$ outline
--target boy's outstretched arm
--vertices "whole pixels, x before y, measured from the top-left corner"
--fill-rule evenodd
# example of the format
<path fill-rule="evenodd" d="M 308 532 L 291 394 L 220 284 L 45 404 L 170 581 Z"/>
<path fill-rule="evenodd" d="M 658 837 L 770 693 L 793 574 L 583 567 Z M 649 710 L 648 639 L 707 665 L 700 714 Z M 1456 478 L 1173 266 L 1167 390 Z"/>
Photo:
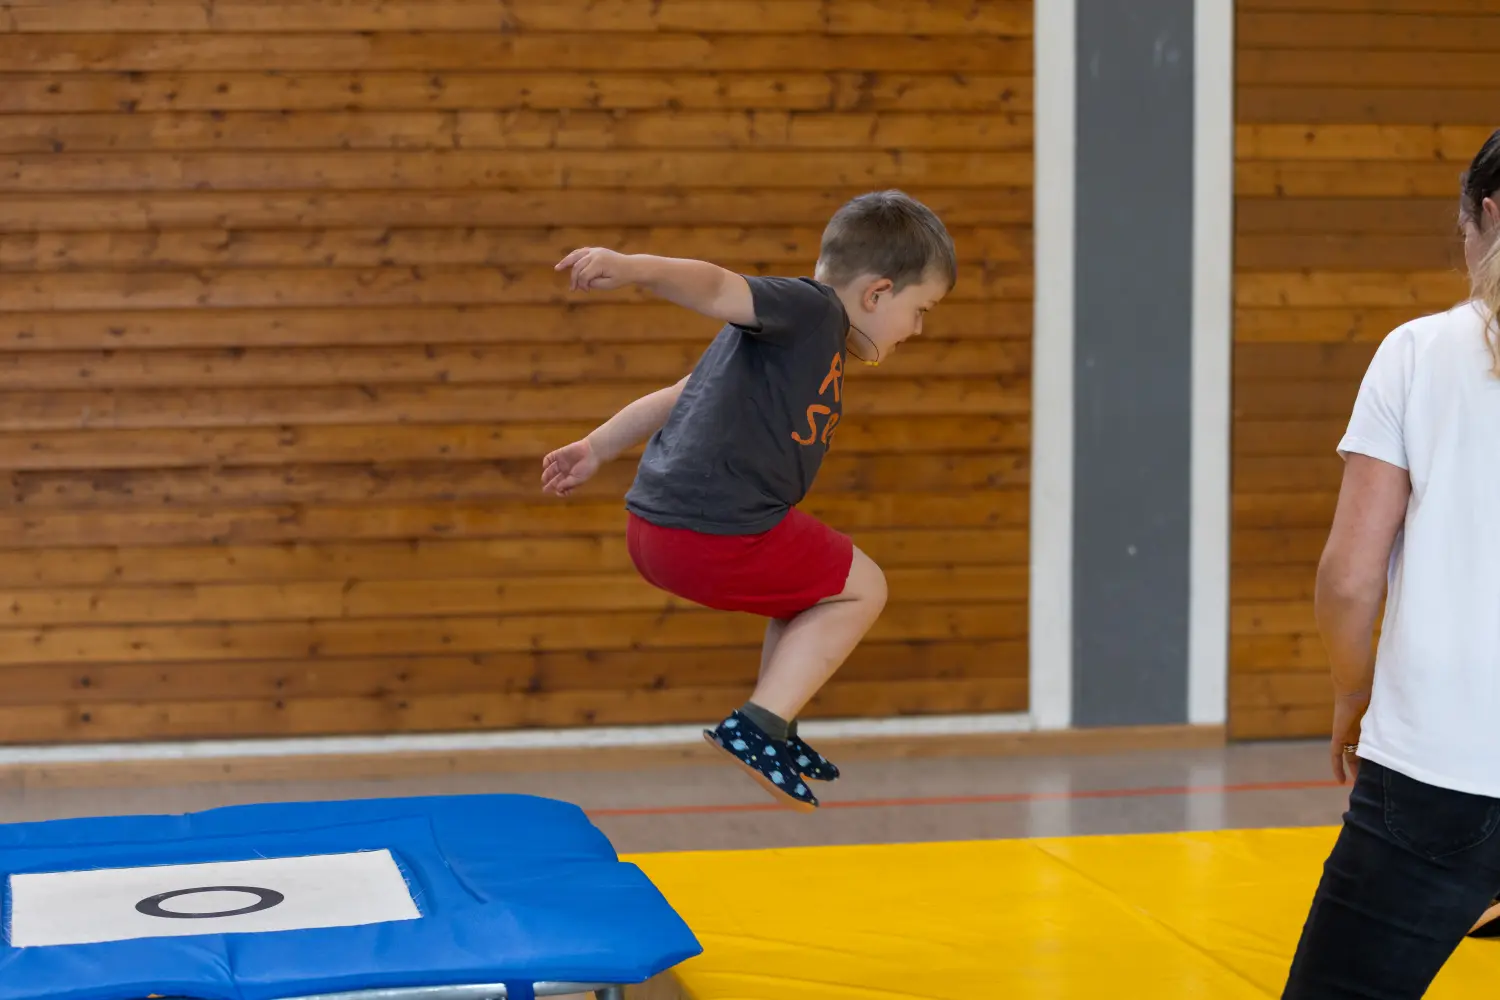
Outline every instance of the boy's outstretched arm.
<path fill-rule="evenodd" d="M 585 438 L 601 463 L 611 461 L 630 448 L 643 442 L 664 425 L 668 415 L 680 396 L 687 381 L 687 375 L 675 384 L 644 396 L 630 403 Z"/>
<path fill-rule="evenodd" d="M 598 468 L 649 437 L 664 424 L 687 381 L 686 376 L 675 384 L 642 397 L 629 404 L 584 438 L 548 454 L 543 461 L 542 487 L 544 493 L 565 497 L 596 473 Z"/>
<path fill-rule="evenodd" d="M 750 288 L 743 276 L 708 262 L 648 255 L 623 255 L 605 248 L 584 248 L 572 252 L 556 266 L 556 271 L 571 269 L 571 288 L 578 291 L 609 290 L 632 284 L 638 285 L 665 299 L 720 321 L 753 328 L 757 322 Z"/>

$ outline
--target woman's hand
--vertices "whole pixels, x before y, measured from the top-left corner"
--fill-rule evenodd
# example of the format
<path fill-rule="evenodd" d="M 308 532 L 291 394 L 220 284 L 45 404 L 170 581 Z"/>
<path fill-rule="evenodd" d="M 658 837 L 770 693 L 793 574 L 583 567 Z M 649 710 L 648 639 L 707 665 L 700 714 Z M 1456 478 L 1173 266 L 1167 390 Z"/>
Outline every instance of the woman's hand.
<path fill-rule="evenodd" d="M 1369 691 L 1336 694 L 1330 753 L 1335 780 L 1343 784 L 1358 777 L 1359 759 L 1355 753 L 1346 752 L 1346 747 L 1351 746 L 1357 747 L 1360 739 L 1361 722 L 1370 702 Z"/>

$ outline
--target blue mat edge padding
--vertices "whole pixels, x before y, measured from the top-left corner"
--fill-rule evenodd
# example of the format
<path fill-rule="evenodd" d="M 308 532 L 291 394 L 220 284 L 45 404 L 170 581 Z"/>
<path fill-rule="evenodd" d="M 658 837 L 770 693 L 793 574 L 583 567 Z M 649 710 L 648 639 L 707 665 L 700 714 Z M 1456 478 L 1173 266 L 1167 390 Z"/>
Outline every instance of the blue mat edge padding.
<path fill-rule="evenodd" d="M 640 983 L 703 951 L 695 936 L 641 869 L 620 859 L 604 835 L 576 805 L 525 795 L 459 795 L 229 806 L 197 813 L 111 817 L 0 824 L 0 876 L 4 876 L 6 941 L 0 947 L 0 1000 L 137 1000 L 150 994 L 218 1000 L 262 1000 L 352 990 L 494 982 L 525 986 L 535 981 Z M 421 921 L 251 934 L 222 934 L 35 948 L 11 947 L 9 876 L 18 873 L 234 860 L 390 848 L 425 917 Z"/>

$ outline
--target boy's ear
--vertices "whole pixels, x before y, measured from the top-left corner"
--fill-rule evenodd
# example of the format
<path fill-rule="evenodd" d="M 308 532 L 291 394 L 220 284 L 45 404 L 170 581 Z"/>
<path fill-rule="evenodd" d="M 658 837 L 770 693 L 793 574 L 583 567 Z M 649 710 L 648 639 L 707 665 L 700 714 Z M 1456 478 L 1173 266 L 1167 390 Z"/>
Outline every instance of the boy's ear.
<path fill-rule="evenodd" d="M 887 298 L 893 293 L 894 283 L 889 278 L 880 278 L 870 283 L 866 288 L 862 298 L 862 305 L 868 310 L 873 310 L 878 307 L 879 301 L 883 298 Z"/>

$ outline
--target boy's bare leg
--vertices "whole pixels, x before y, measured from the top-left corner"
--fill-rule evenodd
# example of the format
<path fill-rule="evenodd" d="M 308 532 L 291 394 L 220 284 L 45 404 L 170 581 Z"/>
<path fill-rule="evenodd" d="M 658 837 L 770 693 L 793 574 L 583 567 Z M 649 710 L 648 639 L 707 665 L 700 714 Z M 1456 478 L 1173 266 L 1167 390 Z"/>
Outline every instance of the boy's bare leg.
<path fill-rule="evenodd" d="M 770 619 L 767 623 L 762 649 L 758 678 L 764 677 L 778 643 L 788 623 L 789 619 Z"/>
<path fill-rule="evenodd" d="M 795 719 L 810 700 L 833 675 L 872 626 L 886 603 L 887 587 L 883 573 L 867 555 L 855 547 L 852 567 L 843 592 L 817 605 L 781 625 L 778 635 L 775 621 L 767 629 L 760 680 L 751 698 L 754 704 L 787 720 Z"/>

